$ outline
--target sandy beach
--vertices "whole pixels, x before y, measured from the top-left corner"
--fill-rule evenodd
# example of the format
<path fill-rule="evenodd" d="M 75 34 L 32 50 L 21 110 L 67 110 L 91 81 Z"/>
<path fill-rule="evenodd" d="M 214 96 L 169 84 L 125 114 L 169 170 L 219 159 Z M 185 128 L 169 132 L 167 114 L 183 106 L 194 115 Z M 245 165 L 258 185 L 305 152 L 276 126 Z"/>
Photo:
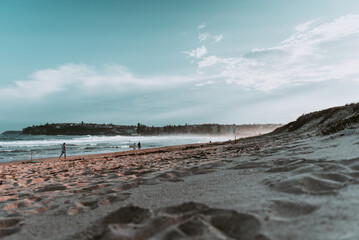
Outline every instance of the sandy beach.
<path fill-rule="evenodd" d="M 197 144 L 104 154 L 70 157 L 66 160 L 50 159 L 28 162 L 9 163 L 0 165 L 0 236 L 4 239 L 254 239 L 258 240 L 271 239 L 359 239 L 359 129 L 357 123 L 342 130 L 326 135 L 318 134 L 318 128 L 354 115 L 346 110 L 345 114 L 332 113 L 324 122 L 325 114 L 311 118 L 294 131 L 289 131 L 295 124 L 289 125 L 274 133 L 261 136 L 219 143 Z M 324 120 L 318 125 L 318 118 Z"/>

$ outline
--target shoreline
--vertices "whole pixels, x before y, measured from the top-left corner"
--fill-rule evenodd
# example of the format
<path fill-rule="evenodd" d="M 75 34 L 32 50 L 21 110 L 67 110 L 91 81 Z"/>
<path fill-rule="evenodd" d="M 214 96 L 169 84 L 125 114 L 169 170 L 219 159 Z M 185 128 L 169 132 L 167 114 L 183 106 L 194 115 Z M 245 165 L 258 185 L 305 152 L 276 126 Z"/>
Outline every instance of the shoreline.
<path fill-rule="evenodd" d="M 95 157 L 110 157 L 114 155 L 121 156 L 125 156 L 140 155 L 159 152 L 164 152 L 175 151 L 184 149 L 189 148 L 194 148 L 202 146 L 223 144 L 227 142 L 235 141 L 239 141 L 239 139 L 235 140 L 229 140 L 220 142 L 204 143 L 199 143 L 187 144 L 168 146 L 153 148 L 140 149 L 123 151 L 118 152 L 102 153 L 93 154 L 73 155 L 69 156 L 66 160 L 62 157 L 61 160 L 57 157 L 42 158 L 38 158 L 30 160 L 18 160 L 7 162 L 0 162 L 0 166 L 3 165 L 7 165 L 16 164 L 14 165 L 29 163 L 37 163 L 57 161 L 58 160 L 63 161 L 73 161 L 79 159 L 77 158 L 87 159 Z"/>
<path fill-rule="evenodd" d="M 140 139 L 116 140 L 86 139 L 83 143 L 81 140 L 74 139 L 60 140 L 61 144 L 64 142 L 69 146 L 67 151 L 70 156 L 76 156 L 122 152 L 132 151 L 133 141 L 134 142 L 144 141 L 143 149 L 167 147 L 177 146 L 189 144 L 216 142 L 221 142 L 230 140 L 231 138 L 227 136 L 223 137 L 215 138 L 203 136 L 192 135 L 194 136 L 184 136 L 185 138 L 174 136 L 164 139 L 160 138 L 150 139 Z M 31 158 L 30 152 L 32 152 L 32 160 L 37 161 L 50 158 L 55 158 L 59 156 L 61 151 L 57 151 L 57 147 L 56 143 L 51 143 L 52 139 L 49 140 L 50 144 L 43 144 L 41 140 L 38 144 L 35 139 L 28 142 L 29 146 L 22 147 L 21 141 L 13 146 L 5 144 L 2 148 L 5 154 L 0 157 L 0 164 L 11 162 L 28 162 Z M 39 147 L 32 147 L 32 143 Z M 131 141 L 132 143 L 128 144 L 127 141 Z M 35 144 L 31 142 L 35 140 Z M 73 140 L 77 140 L 74 143 Z"/>

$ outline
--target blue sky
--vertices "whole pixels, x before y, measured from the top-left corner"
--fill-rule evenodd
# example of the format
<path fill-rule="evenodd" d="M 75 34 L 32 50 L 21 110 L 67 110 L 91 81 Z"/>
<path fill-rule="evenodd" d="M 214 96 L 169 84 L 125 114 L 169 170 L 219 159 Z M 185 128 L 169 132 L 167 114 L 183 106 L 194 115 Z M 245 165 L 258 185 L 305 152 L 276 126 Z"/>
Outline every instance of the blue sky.
<path fill-rule="evenodd" d="M 29 125 L 56 122 L 89 122 L 123 124 L 135 124 L 139 122 L 149 125 L 211 123 L 287 123 L 308 112 L 359 101 L 359 1 L 320 0 L 314 1 L 257 0 L 193 1 L 36 1 L 0 0 L 0 131 L 11 129 L 21 129 Z"/>

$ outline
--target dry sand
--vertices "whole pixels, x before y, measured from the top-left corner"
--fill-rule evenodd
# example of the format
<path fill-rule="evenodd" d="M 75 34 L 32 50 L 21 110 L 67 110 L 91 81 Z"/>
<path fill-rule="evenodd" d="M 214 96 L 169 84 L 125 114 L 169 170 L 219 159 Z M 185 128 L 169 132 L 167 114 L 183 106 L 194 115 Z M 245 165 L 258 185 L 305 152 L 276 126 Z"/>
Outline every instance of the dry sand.
<path fill-rule="evenodd" d="M 0 165 L 0 237 L 7 239 L 254 239 L 258 240 L 273 239 L 325 239 L 342 240 L 359 239 L 359 128 L 357 125 L 329 136 L 318 136 L 314 134 L 284 133 L 267 135 L 222 143 L 201 144 L 76 157 L 71 157 L 66 160 L 50 159 L 34 163 L 23 162 Z"/>

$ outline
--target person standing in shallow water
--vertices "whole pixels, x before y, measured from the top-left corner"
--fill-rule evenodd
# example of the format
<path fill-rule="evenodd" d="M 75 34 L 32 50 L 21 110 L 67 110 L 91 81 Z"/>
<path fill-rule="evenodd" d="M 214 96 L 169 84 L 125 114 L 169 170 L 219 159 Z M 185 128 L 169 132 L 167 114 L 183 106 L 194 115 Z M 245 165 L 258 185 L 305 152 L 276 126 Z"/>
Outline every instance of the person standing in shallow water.
<path fill-rule="evenodd" d="M 62 152 L 60 156 L 59 155 L 59 160 L 64 153 L 64 158 L 66 161 L 66 147 L 65 143 L 63 143 L 62 148 Z"/>
<path fill-rule="evenodd" d="M 141 144 L 142 143 L 138 142 L 138 147 L 139 151 L 141 148 Z"/>

